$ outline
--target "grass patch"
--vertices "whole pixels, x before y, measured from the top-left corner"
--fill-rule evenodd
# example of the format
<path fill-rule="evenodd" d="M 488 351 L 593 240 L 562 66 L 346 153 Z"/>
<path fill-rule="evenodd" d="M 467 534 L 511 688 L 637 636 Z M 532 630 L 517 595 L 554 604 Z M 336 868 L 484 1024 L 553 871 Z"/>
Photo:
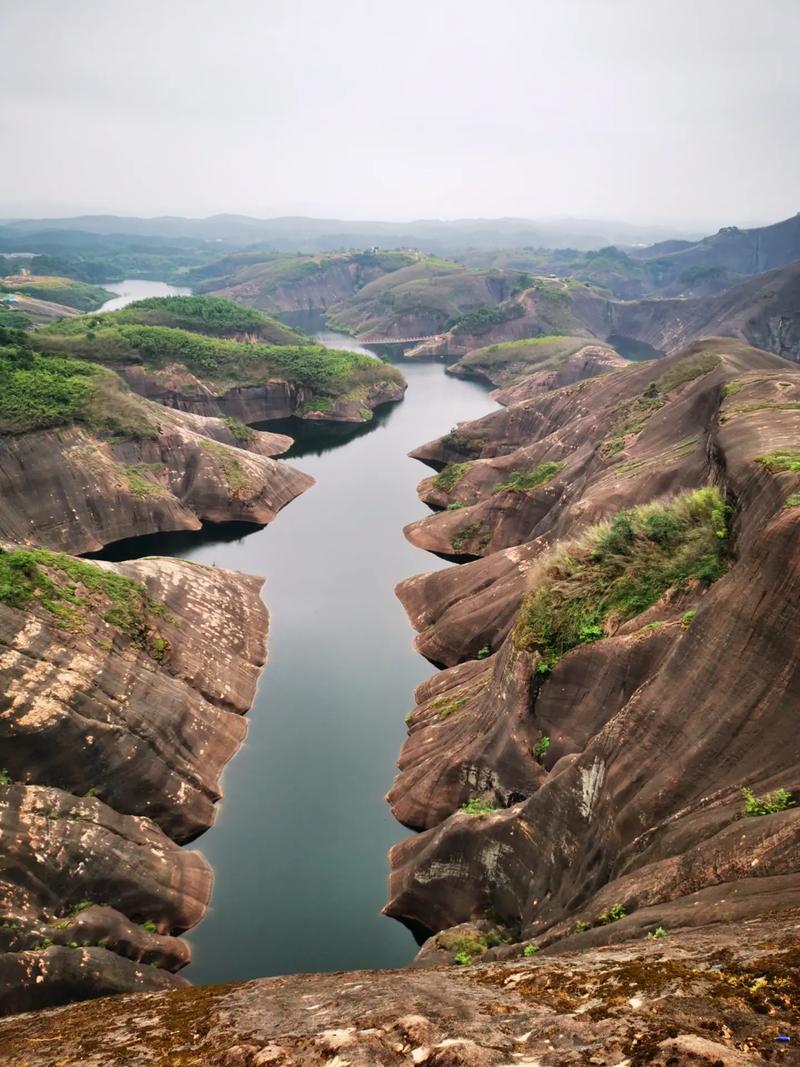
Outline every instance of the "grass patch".
<path fill-rule="evenodd" d="M 550 481 L 564 466 L 564 462 L 546 462 L 533 469 L 524 470 L 520 469 L 511 471 L 505 481 L 496 484 L 493 490 L 495 494 L 502 492 L 521 492 L 526 493 L 531 492 Z"/>
<path fill-rule="evenodd" d="M 524 598 L 514 633 L 515 646 L 539 653 L 543 662 L 550 667 L 571 648 L 602 638 L 607 624 L 621 623 L 641 613 L 672 588 L 682 588 L 693 578 L 710 585 L 725 572 L 727 553 L 727 507 L 718 489 L 710 487 L 688 493 L 665 505 L 651 504 L 619 512 L 611 522 L 592 527 L 581 541 L 551 553 L 539 566 L 532 590 Z"/>
<path fill-rule="evenodd" d="M 0 549 L 0 602 L 21 610 L 38 605 L 51 614 L 59 628 L 75 632 L 85 630 L 90 620 L 97 615 L 121 632 L 156 659 L 163 658 L 168 644 L 158 633 L 158 619 L 165 617 L 164 606 L 149 597 L 143 584 L 85 561 L 43 549 L 17 549 L 10 551 Z"/>
<path fill-rule="evenodd" d="M 462 697 L 449 700 L 445 697 L 440 697 L 431 702 L 431 708 L 436 711 L 438 720 L 443 720 L 449 717 L 465 705 L 468 701 L 468 697 Z"/>
<path fill-rule="evenodd" d="M 149 472 L 164 471 L 164 464 L 142 464 L 121 465 L 120 468 L 126 479 L 130 490 L 133 495 L 141 497 L 160 496 L 165 493 L 164 487 L 159 484 L 149 480 L 144 476 Z"/>
<path fill-rule="evenodd" d="M 223 417 L 221 420 L 225 425 L 238 445 L 245 445 L 251 442 L 255 439 L 255 431 L 248 426 L 236 419 L 231 417 Z"/>
<path fill-rule="evenodd" d="M 790 495 L 787 499 L 784 504 L 784 509 L 791 509 L 795 508 L 800 507 L 800 493 L 795 493 Z"/>
<path fill-rule="evenodd" d="M 756 462 L 760 463 L 773 473 L 794 472 L 800 472 L 800 450 L 779 450 L 774 452 L 762 455 L 756 458 Z"/>
<path fill-rule="evenodd" d="M 456 484 L 464 475 L 471 465 L 468 461 L 461 463 L 453 463 L 449 464 L 433 478 L 432 486 L 449 494 Z"/>

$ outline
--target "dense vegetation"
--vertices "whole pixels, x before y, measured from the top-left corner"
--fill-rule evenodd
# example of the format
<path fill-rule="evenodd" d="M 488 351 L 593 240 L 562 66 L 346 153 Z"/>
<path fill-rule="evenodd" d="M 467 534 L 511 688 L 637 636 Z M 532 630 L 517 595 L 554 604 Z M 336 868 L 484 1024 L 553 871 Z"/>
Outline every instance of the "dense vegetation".
<path fill-rule="evenodd" d="M 17 293 L 27 295 L 37 299 L 61 304 L 82 311 L 94 311 L 115 294 L 101 287 L 63 277 L 49 276 L 43 277 L 9 276 L 0 279 L 0 293 Z"/>
<path fill-rule="evenodd" d="M 446 327 L 456 335 L 464 335 L 477 336 L 484 334 L 496 326 L 522 316 L 525 312 L 521 305 L 515 302 L 493 306 L 484 304 L 453 317 L 447 322 Z"/>
<path fill-rule="evenodd" d="M 8 551 L 0 548 L 0 603 L 19 609 L 24 609 L 35 603 L 51 614 L 60 628 L 72 631 L 83 630 L 91 618 L 98 616 L 127 636 L 156 659 L 163 659 L 169 645 L 157 632 L 158 620 L 165 617 L 164 606 L 151 600 L 143 584 L 90 563 L 63 554 L 42 549 L 16 549 Z"/>
<path fill-rule="evenodd" d="M 725 572 L 727 553 L 727 507 L 718 489 L 710 487 L 683 494 L 671 503 L 645 505 L 619 512 L 612 521 L 591 528 L 583 539 L 567 547 L 556 549 L 536 569 L 519 615 L 515 633 L 516 646 L 540 653 L 542 668 L 550 668 L 568 649 L 603 637 L 608 628 L 625 621 L 647 609 L 672 588 L 684 586 L 693 579 L 709 585 Z"/>
<path fill-rule="evenodd" d="M 15 434 L 74 423 L 82 423 L 97 431 L 114 432 L 136 437 L 153 436 L 155 432 L 148 419 L 144 403 L 132 395 L 113 372 L 82 360 L 42 354 L 31 349 L 28 337 L 18 332 L 0 329 L 0 434 Z"/>
<path fill-rule="evenodd" d="M 240 335 L 254 336 L 273 344 L 296 344 L 305 339 L 302 334 L 257 310 L 220 297 L 206 296 L 171 296 L 148 298 L 134 302 L 117 311 L 105 314 L 103 323 L 133 324 L 172 327 L 202 333 L 214 337 L 231 338 Z"/>
<path fill-rule="evenodd" d="M 272 345 L 243 343 L 209 337 L 177 328 L 133 325 L 105 325 L 103 319 L 92 318 L 57 323 L 35 335 L 35 345 L 43 350 L 79 356 L 106 363 L 142 362 L 153 369 L 178 362 L 193 373 L 222 387 L 263 382 L 270 377 L 280 377 L 309 389 L 316 395 L 339 397 L 359 387 L 382 381 L 403 382 L 398 370 L 370 357 L 347 351 L 331 349 L 317 344 Z"/>

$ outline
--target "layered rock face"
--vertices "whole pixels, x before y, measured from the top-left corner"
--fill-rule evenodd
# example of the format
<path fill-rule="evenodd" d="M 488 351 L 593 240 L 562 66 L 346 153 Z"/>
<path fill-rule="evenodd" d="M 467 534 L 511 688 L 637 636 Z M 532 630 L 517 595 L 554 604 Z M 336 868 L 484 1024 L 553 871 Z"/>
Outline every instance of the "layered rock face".
<path fill-rule="evenodd" d="M 278 434 L 248 432 L 243 442 L 237 441 L 228 425 L 219 419 L 207 419 L 149 404 L 144 408 L 151 422 L 145 435 L 122 438 L 99 435 L 77 425 L 0 437 L 0 538 L 76 553 L 92 552 L 111 542 L 151 532 L 199 529 L 203 521 L 241 520 L 268 524 L 281 508 L 314 483 L 311 477 L 269 457 L 288 449 L 292 439 Z"/>
<path fill-rule="evenodd" d="M 795 366 L 738 342 L 717 338 L 655 363 L 641 364 L 508 406 L 416 451 L 415 455 L 443 471 L 421 485 L 421 497 L 442 511 L 409 527 L 410 540 L 435 552 L 475 561 L 403 583 L 397 591 L 418 633 L 418 649 L 446 670 L 420 686 L 390 803 L 400 821 L 423 832 L 392 850 L 388 913 L 425 934 L 472 922 L 516 931 L 513 937 L 568 949 L 641 935 L 645 929 L 751 918 L 800 903 L 800 752 L 796 725 L 800 672 L 796 635 L 800 616 L 800 377 Z M 589 600 L 586 626 L 559 655 L 548 654 L 546 620 L 531 624 L 530 597 L 563 596 L 564 613 L 582 589 L 578 564 L 591 568 L 595 544 L 630 535 L 631 507 L 662 503 L 635 514 L 653 529 L 675 521 L 668 502 L 703 486 L 715 486 L 732 508 L 724 575 L 705 580 L 690 573 L 652 592 L 651 572 L 612 546 L 602 559 L 639 590 L 626 614 L 598 614 Z M 784 802 L 758 818 L 743 815 L 742 787 L 761 795 L 785 789 Z M 611 527 L 588 528 L 619 515 Z M 559 542 L 566 555 L 548 551 Z"/>
<path fill-rule="evenodd" d="M 355 394 L 327 399 L 323 407 L 316 406 L 313 391 L 285 379 L 274 377 L 260 383 L 220 387 L 199 378 L 179 364 L 161 369 L 119 364 L 113 367 L 135 393 L 178 410 L 200 415 L 233 418 L 247 424 L 294 416 L 306 419 L 345 422 L 365 422 L 377 407 L 402 400 L 407 386 L 404 381 L 384 380 L 366 384 Z"/>
<path fill-rule="evenodd" d="M 208 905 L 212 876 L 201 855 L 178 848 L 212 823 L 222 767 L 240 746 L 247 727 L 241 715 L 250 707 L 265 654 L 266 612 L 259 596 L 261 580 L 179 560 L 149 559 L 123 564 L 93 564 L 41 550 L 22 552 L 9 546 L 0 556 L 6 587 L 0 610 L 0 669 L 4 682 L 0 703 L 0 851 L 4 857 L 0 885 L 0 1014 L 113 992 L 182 984 L 173 973 L 188 962 L 189 948 L 175 936 L 197 923 Z"/>
<path fill-rule="evenodd" d="M 124 996 L 0 1020 L 0 1055 L 7 1067 L 90 1067 L 182 1064 L 186 1067 L 402 1067 L 508 1067 L 512 1064 L 569 1067 L 590 1063 L 672 1067 L 749 1067 L 770 1062 L 799 1063 L 793 1043 L 799 1022 L 800 987 L 795 932 L 800 913 L 796 911 L 747 924 L 718 924 L 708 931 L 678 930 L 667 938 L 555 955 L 549 952 L 478 966 L 274 978 L 242 984 Z"/>

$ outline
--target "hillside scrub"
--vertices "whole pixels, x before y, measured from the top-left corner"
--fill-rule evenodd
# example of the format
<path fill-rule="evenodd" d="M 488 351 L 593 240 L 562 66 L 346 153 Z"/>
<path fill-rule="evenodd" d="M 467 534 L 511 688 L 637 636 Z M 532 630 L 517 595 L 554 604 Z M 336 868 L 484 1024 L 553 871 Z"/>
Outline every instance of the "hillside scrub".
<path fill-rule="evenodd" d="M 94 320 L 72 320 L 67 329 L 61 329 L 61 323 L 36 335 L 35 342 L 38 348 L 81 356 L 100 362 L 142 362 L 146 367 L 158 368 L 179 362 L 197 376 L 223 387 L 263 382 L 271 377 L 279 377 L 307 388 L 315 394 L 341 396 L 361 386 L 379 382 L 403 383 L 403 377 L 399 370 L 370 357 L 347 351 L 327 348 L 317 344 L 278 345 L 252 344 L 209 337 L 181 329 L 157 326 L 123 325 L 108 326 Z"/>
<path fill-rule="evenodd" d="M 478 336 L 503 323 L 520 317 L 524 314 L 524 310 L 520 304 L 515 302 L 496 306 L 486 305 L 481 305 L 452 318 L 446 323 L 446 329 L 452 330 L 456 336 L 465 335 Z"/>
<path fill-rule="evenodd" d="M 116 433 L 134 437 L 155 437 L 156 432 L 149 419 L 143 402 L 132 394 L 113 371 L 80 360 L 40 354 L 31 350 L 26 343 L 3 345 L 0 336 L 0 434 L 18 434 L 33 430 L 80 423 L 98 432 Z"/>
<path fill-rule="evenodd" d="M 302 333 L 286 326 L 277 320 L 257 310 L 220 297 L 208 296 L 176 296 L 148 298 L 134 302 L 119 310 L 104 314 L 101 323 L 133 324 L 179 328 L 221 338 L 229 338 L 244 334 L 253 335 L 272 344 L 295 344 L 307 340 Z"/>
<path fill-rule="evenodd" d="M 514 635 L 516 647 L 540 653 L 542 663 L 548 668 L 573 647 L 602 638 L 610 628 L 642 613 L 670 589 L 683 587 L 693 579 L 708 585 L 720 578 L 726 569 L 728 508 L 717 487 L 706 487 L 685 494 L 668 503 L 643 505 L 619 512 L 611 521 L 592 527 L 580 541 L 552 551 L 537 567 L 519 613 Z"/>

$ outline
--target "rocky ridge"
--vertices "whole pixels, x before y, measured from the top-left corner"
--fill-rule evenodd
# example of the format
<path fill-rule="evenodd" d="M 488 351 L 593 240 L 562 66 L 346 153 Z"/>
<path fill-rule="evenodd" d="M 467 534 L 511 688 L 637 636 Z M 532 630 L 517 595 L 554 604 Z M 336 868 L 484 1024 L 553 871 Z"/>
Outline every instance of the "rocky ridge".
<path fill-rule="evenodd" d="M 439 553 L 475 561 L 403 582 L 397 591 L 417 631 L 419 651 L 446 670 L 420 686 L 390 803 L 400 821 L 423 832 L 394 847 L 387 912 L 423 935 L 467 924 L 565 950 L 641 935 L 645 929 L 747 919 L 800 903 L 800 753 L 793 723 L 800 666 L 794 635 L 800 590 L 799 377 L 795 366 L 736 341 L 716 338 L 655 363 L 640 364 L 510 405 L 414 452 L 441 473 L 421 484 L 421 497 L 442 511 L 408 527 L 410 540 Z M 591 528 L 596 539 L 627 528 L 629 509 L 646 504 L 645 521 L 673 522 L 672 502 L 710 485 L 731 507 L 729 559 L 713 583 L 691 578 L 654 592 L 634 612 L 591 625 L 571 649 L 549 660 L 526 607 L 538 591 L 571 573 L 550 548 L 558 543 L 580 560 Z M 759 818 L 743 815 L 742 787 L 759 795 L 786 789 L 787 805 Z M 497 953 L 484 938 L 474 953 Z"/>

